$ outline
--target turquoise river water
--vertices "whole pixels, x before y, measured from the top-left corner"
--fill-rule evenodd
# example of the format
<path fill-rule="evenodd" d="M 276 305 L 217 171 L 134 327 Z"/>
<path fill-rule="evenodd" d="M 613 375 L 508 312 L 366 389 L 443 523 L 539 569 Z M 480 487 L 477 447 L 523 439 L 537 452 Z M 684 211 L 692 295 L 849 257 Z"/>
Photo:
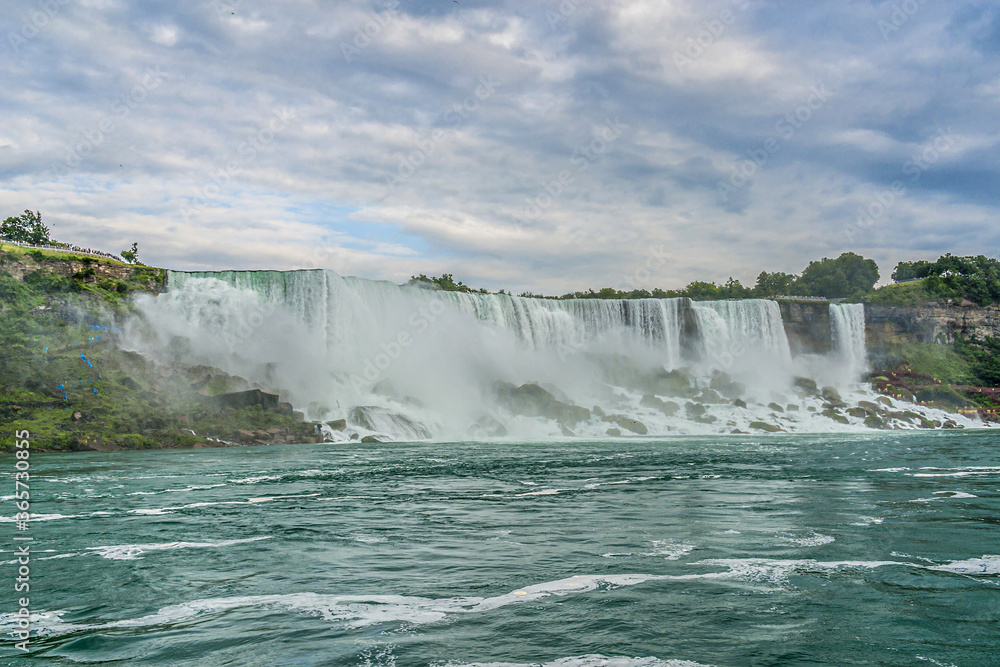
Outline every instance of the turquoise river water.
<path fill-rule="evenodd" d="M 202 450 L 33 455 L 32 462 L 31 652 L 14 649 L 15 581 L 13 475 L 5 475 L 0 608 L 0 665 L 463 665 L 488 663 L 574 666 L 747 665 L 878 665 L 975 666 L 1000 664 L 1000 452 L 990 432 L 936 432 L 774 437 L 733 436 L 599 442 L 306 445 Z M 12 456 L 0 459 L 13 472 Z"/>

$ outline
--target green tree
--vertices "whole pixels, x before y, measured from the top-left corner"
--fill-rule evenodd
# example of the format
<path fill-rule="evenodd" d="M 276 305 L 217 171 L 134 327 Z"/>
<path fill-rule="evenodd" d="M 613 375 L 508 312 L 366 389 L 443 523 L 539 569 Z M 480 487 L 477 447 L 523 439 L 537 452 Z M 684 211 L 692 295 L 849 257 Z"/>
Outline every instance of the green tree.
<path fill-rule="evenodd" d="M 137 242 L 133 242 L 131 249 L 121 251 L 120 256 L 130 264 L 138 264 L 138 247 Z"/>
<path fill-rule="evenodd" d="M 870 291 L 878 280 L 879 276 L 878 266 L 874 260 L 866 259 L 854 253 L 847 252 L 834 259 L 825 258 L 811 262 L 796 283 L 796 290 L 806 295 L 830 298 L 842 298 Z"/>
<path fill-rule="evenodd" d="M 51 242 L 48 229 L 42 222 L 41 213 L 25 210 L 23 214 L 6 218 L 0 225 L 0 238 L 7 240 L 36 245 L 43 245 Z"/>
<path fill-rule="evenodd" d="M 718 286 L 711 282 L 699 281 L 695 281 L 688 284 L 681 293 L 693 300 L 716 300 L 720 299 L 720 290 Z"/>
<path fill-rule="evenodd" d="M 796 276 L 780 272 L 769 273 L 763 270 L 758 276 L 755 286 L 753 290 L 755 296 L 765 298 L 780 295 L 785 295 L 790 293 L 796 281 Z"/>

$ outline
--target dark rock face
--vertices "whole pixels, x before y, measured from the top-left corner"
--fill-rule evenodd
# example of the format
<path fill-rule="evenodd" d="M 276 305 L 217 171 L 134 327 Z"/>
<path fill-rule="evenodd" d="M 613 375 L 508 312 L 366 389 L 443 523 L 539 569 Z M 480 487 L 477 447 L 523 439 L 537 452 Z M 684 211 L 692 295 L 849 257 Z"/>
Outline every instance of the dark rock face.
<path fill-rule="evenodd" d="M 792 354 L 824 354 L 830 351 L 831 347 L 830 303 L 823 301 L 815 302 L 803 301 L 782 300 L 778 302 L 785 330 Z"/>
<path fill-rule="evenodd" d="M 887 306 L 866 304 L 865 308 L 867 339 L 870 360 L 875 368 L 891 367 L 894 363 L 893 351 L 899 344 L 908 342 L 950 344 L 959 336 L 970 338 L 1000 337 L 1000 306 L 994 305 L 983 307 L 965 304 L 930 303 L 917 306 Z"/>
<path fill-rule="evenodd" d="M 624 429 L 640 435 L 646 435 L 648 431 L 647 427 L 641 422 L 632 418 L 622 415 L 610 415 L 603 418 L 603 421 L 613 423 Z"/>
<path fill-rule="evenodd" d="M 514 413 L 524 416 L 535 417 L 543 417 L 554 420 L 569 427 L 574 427 L 578 422 L 590 420 L 591 414 L 589 409 L 569 404 L 559 400 L 547 390 L 536 384 L 527 384 L 516 387 L 510 383 L 498 382 L 493 386 L 498 400 Z"/>
<path fill-rule="evenodd" d="M 257 389 L 252 390 L 222 394 L 210 398 L 210 401 L 221 407 L 227 407 L 238 409 L 259 405 L 266 410 L 279 412 L 279 397 L 275 394 L 270 394 Z"/>

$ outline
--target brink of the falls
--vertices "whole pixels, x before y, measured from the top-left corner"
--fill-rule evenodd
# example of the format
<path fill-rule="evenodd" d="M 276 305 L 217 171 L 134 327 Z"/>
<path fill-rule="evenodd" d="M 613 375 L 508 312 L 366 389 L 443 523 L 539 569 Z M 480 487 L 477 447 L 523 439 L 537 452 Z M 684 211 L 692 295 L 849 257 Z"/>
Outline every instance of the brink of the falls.
<path fill-rule="evenodd" d="M 325 428 L 332 440 L 375 434 L 392 440 L 641 436 L 699 433 L 860 430 L 873 425 L 871 406 L 877 397 L 859 382 L 867 367 L 863 305 L 830 303 L 829 353 L 792 355 L 778 302 L 761 299 L 699 302 L 683 299 L 537 299 L 498 294 L 448 292 L 341 276 L 329 270 L 170 273 L 166 292 L 138 300 L 141 316 L 128 329 L 127 346 L 165 362 L 210 365 L 278 393 L 317 424 L 345 418 L 349 426 L 340 432 Z M 960 417 L 884 399 L 878 409 L 879 428 L 914 428 L 951 419 L 968 426 Z"/>

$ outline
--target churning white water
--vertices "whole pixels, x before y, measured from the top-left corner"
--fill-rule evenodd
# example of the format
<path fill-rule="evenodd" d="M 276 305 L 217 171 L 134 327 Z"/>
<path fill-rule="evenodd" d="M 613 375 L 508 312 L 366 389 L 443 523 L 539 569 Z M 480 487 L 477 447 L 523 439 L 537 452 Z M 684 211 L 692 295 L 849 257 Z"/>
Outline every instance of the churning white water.
<path fill-rule="evenodd" d="M 329 270 L 282 272 L 170 273 L 165 293 L 138 301 L 144 317 L 130 328 L 129 343 L 137 350 L 165 361 L 214 366 L 281 395 L 314 420 L 345 418 L 361 432 L 376 432 L 400 439 L 512 435 L 541 438 L 556 435 L 604 435 L 608 429 L 634 434 L 680 432 L 728 432 L 745 428 L 756 419 L 769 419 L 787 430 L 824 430 L 855 427 L 818 417 L 820 399 L 811 406 L 793 382 L 795 367 L 777 302 L 765 300 L 693 302 L 687 299 L 569 300 L 524 298 L 503 294 L 456 293 L 341 276 Z M 828 366 L 848 369 L 844 384 L 856 381 L 864 366 L 864 310 L 858 305 L 834 305 L 830 310 L 832 345 Z M 802 405 L 797 415 L 775 412 L 774 403 Z"/>

